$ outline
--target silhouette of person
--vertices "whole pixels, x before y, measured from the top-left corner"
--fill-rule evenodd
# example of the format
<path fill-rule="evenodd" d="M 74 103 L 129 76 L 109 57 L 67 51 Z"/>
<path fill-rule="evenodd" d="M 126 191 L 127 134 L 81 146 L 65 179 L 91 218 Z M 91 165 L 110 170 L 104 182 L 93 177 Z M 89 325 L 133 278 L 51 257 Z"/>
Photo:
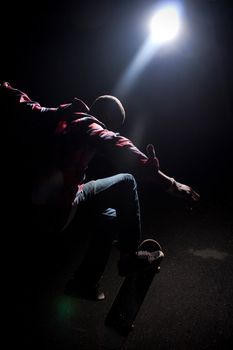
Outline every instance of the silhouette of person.
<path fill-rule="evenodd" d="M 78 235 L 89 230 L 90 241 L 82 262 L 74 273 L 74 278 L 68 281 L 64 293 L 77 295 L 96 300 L 102 300 L 106 297 L 100 288 L 99 282 L 106 266 L 116 230 L 120 257 L 118 263 L 118 271 L 121 276 L 126 276 L 135 270 L 143 268 L 162 259 L 164 255 L 161 249 L 154 253 L 142 252 L 138 250 L 141 239 L 141 225 L 140 206 L 137 189 L 137 181 L 149 181 L 172 195 L 182 197 L 192 201 L 197 201 L 200 197 L 190 186 L 180 183 L 162 172 L 152 144 L 147 146 L 147 155 L 136 147 L 131 140 L 119 134 L 118 130 L 125 120 L 125 110 L 120 100 L 111 95 L 99 96 L 89 108 L 81 99 L 75 99 L 70 103 L 54 108 L 41 107 L 40 103 L 32 101 L 23 91 L 12 88 L 9 83 L 3 82 L 1 86 L 1 99 L 5 101 L 8 110 L 20 111 L 20 125 L 22 124 L 24 132 L 20 134 L 19 141 L 33 151 L 32 159 L 30 163 L 32 178 L 32 206 L 33 210 L 32 219 L 33 229 L 50 233 L 58 231 L 64 233 L 70 230 Z M 115 175 L 99 179 L 95 179 L 85 182 L 85 178 L 88 166 L 94 156 L 100 153 L 114 164 Z"/>

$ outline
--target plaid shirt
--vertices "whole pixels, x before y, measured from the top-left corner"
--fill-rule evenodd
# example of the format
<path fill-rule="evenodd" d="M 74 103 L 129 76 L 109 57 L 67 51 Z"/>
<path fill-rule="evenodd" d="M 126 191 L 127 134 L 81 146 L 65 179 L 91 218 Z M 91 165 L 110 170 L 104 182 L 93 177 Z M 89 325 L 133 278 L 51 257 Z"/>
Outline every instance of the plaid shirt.
<path fill-rule="evenodd" d="M 159 169 L 159 163 L 157 158 L 150 159 L 134 145 L 132 141 L 127 138 L 107 129 L 104 124 L 89 114 L 88 107 L 80 100 L 76 99 L 73 103 L 61 105 L 55 108 L 42 107 L 38 102 L 33 101 L 22 91 L 13 88 L 7 83 L 0 88 L 0 97 L 7 112 L 20 114 L 17 124 L 16 133 L 23 129 L 20 137 L 21 141 L 29 147 L 33 152 L 31 160 L 32 176 L 32 202 L 36 206 L 60 213 L 59 218 L 64 222 L 76 193 L 82 186 L 89 163 L 96 153 L 100 153 L 113 163 L 116 172 L 127 172 L 133 174 L 136 178 L 148 179 L 153 181 L 153 177 Z"/>

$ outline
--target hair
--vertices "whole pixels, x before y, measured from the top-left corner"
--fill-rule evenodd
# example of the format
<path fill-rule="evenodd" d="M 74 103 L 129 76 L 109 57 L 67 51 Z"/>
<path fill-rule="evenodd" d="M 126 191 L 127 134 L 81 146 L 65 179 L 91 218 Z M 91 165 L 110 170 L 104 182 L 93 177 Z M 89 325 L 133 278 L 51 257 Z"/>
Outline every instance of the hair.
<path fill-rule="evenodd" d="M 90 113 L 95 117 L 105 124 L 105 126 L 109 129 L 116 130 L 124 123 L 125 119 L 125 110 L 121 102 L 115 96 L 109 95 L 103 95 L 96 98 L 90 108 Z"/>

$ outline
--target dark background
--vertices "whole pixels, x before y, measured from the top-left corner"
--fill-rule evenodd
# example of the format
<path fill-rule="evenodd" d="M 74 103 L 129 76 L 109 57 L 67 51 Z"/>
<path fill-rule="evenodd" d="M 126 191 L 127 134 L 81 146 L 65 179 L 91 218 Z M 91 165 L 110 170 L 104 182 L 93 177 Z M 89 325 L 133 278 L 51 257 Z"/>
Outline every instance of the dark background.
<path fill-rule="evenodd" d="M 183 202 L 174 202 L 166 197 L 153 197 L 153 189 L 145 189 L 142 195 L 143 228 L 163 245 L 166 257 L 159 279 L 159 289 L 156 283 L 138 323 L 138 329 L 131 338 L 129 349 L 155 348 L 154 340 L 159 349 L 212 349 L 229 348 L 228 341 L 232 342 L 232 250 L 232 221 L 233 173 L 232 169 L 233 85 L 233 20 L 232 1 L 220 0 L 184 0 L 186 28 L 183 36 L 172 44 L 165 47 L 149 62 L 126 95 L 120 97 L 126 109 L 127 117 L 125 125 L 121 133 L 131 138 L 140 149 L 144 151 L 148 143 L 154 143 L 162 171 L 182 182 L 190 185 L 201 194 L 200 208 L 191 215 L 187 212 Z M 114 94 L 117 84 L 148 36 L 148 19 L 158 1 L 121 0 L 115 1 L 43 1 L 37 2 L 3 2 L 1 9 L 1 64 L 0 77 L 25 92 L 43 106 L 55 106 L 72 100 L 74 96 L 82 98 L 89 104 L 100 94 Z M 41 252 L 44 261 L 40 278 L 35 289 L 30 290 L 29 281 L 24 288 L 20 282 L 15 287 L 12 301 L 16 300 L 25 345 L 40 340 L 41 346 L 48 346 L 52 349 L 96 349 L 95 328 L 103 318 L 109 307 L 109 297 L 106 305 L 82 303 L 64 299 L 63 288 L 72 269 L 68 263 L 62 271 L 63 256 L 59 254 L 65 246 L 51 239 L 46 256 Z M 105 284 L 108 296 L 114 297 L 114 289 L 119 281 L 116 277 L 116 254 L 114 253 L 106 274 Z M 21 274 L 15 263 L 9 270 L 9 275 L 14 284 L 14 274 Z M 18 234 L 23 227 L 10 233 L 9 255 L 12 260 L 13 233 Z M 94 162 L 90 169 L 96 176 L 102 173 L 98 162 Z M 32 298 L 25 301 L 16 296 L 20 289 Z M 5 209 L 11 215 L 12 201 Z M 31 243 L 36 249 L 37 242 L 32 235 Z M 15 326 L 15 309 L 11 320 Z M 73 248 L 75 260 L 80 258 Z M 62 309 L 57 317 L 57 305 Z M 207 256 L 209 247 L 213 256 Z"/>
<path fill-rule="evenodd" d="M 147 143 L 154 143 L 163 171 L 181 181 L 188 183 L 204 194 L 209 190 L 210 194 L 216 193 L 229 199 L 232 186 L 232 116 L 232 6 L 231 1 L 188 0 L 183 2 L 186 27 L 183 36 L 172 44 L 165 47 L 151 59 L 126 95 L 120 97 L 126 109 L 127 121 L 121 133 L 131 138 L 144 152 Z M 24 91 L 33 99 L 45 106 L 55 106 L 72 100 L 75 95 L 82 98 L 89 104 L 100 94 L 114 94 L 117 83 L 145 41 L 148 35 L 148 21 L 158 1 L 44 1 L 29 3 L 5 3 L 2 9 L 2 47 L 1 54 L 3 61 L 1 74 L 2 78 Z"/>

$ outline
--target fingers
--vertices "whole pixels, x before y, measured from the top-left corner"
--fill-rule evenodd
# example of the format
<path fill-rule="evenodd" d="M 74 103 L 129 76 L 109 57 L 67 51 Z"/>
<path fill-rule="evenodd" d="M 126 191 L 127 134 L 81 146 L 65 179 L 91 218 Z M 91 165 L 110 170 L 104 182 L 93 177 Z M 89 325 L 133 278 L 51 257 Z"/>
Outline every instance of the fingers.
<path fill-rule="evenodd" d="M 90 110 L 86 103 L 82 100 L 76 97 L 73 99 L 72 108 L 73 106 L 75 110 L 79 112 L 83 112 L 88 113 Z"/>
<path fill-rule="evenodd" d="M 200 199 L 200 195 L 191 188 L 188 188 L 190 189 L 186 192 L 190 200 L 191 199 L 193 201 L 198 201 Z"/>
<path fill-rule="evenodd" d="M 152 144 L 148 144 L 146 148 L 147 154 L 149 158 L 155 158 L 155 152 L 154 145 Z"/>
<path fill-rule="evenodd" d="M 200 195 L 193 190 L 191 188 L 191 196 L 194 201 L 198 201 L 200 199 Z"/>
<path fill-rule="evenodd" d="M 11 85 L 9 83 L 5 81 L 1 81 L 0 86 L 3 87 L 8 87 Z"/>
<path fill-rule="evenodd" d="M 200 195 L 196 192 L 189 186 L 182 184 L 176 181 L 176 187 L 182 196 L 182 193 L 186 198 L 191 200 L 194 201 L 198 201 L 200 199 Z"/>

